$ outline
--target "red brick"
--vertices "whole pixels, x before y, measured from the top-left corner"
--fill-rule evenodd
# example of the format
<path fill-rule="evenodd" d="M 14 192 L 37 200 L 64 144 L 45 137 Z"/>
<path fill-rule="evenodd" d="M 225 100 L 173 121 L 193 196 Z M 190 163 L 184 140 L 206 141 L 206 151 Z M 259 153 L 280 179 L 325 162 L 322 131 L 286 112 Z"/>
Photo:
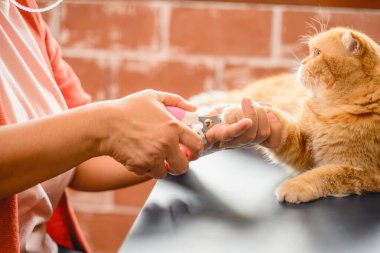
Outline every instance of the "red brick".
<path fill-rule="evenodd" d="M 268 56 L 270 52 L 269 44 L 270 46 L 271 22 L 272 12 L 267 10 L 247 9 L 202 9 L 180 8 L 174 8 L 172 12 L 170 27 L 170 40 L 171 50 L 175 52 L 182 52 L 196 54 L 251 56 Z"/>
<path fill-rule="evenodd" d="M 331 12 L 329 16 L 326 8 L 322 16 L 315 12 L 309 12 L 287 11 L 283 13 L 282 40 L 282 55 L 286 57 L 293 57 L 291 52 L 302 58 L 303 56 L 307 55 L 308 50 L 306 46 L 301 44 L 299 41 L 302 35 L 306 35 L 313 31 L 308 27 L 307 22 L 314 24 L 319 31 L 320 27 L 318 23 L 312 20 L 312 18 L 316 18 L 326 24 L 328 20 L 328 27 L 330 28 L 338 26 L 343 26 L 353 28 L 361 31 L 372 37 L 380 43 L 380 13 L 366 10 L 350 10 L 346 12 L 341 11 L 339 12 Z"/>
<path fill-rule="evenodd" d="M 186 98 L 198 93 L 203 90 L 204 85 L 213 85 L 215 82 L 215 74 L 212 68 L 204 64 L 187 64 L 182 62 L 166 61 L 124 61 L 121 65 L 120 69 L 117 74 L 116 81 L 119 86 L 119 97 L 149 88 L 178 94 Z"/>
<path fill-rule="evenodd" d="M 150 180 L 150 181 L 134 186 L 119 190 L 115 191 L 114 194 L 114 204 L 117 205 L 122 205 L 133 206 L 142 207 L 147 199 L 155 184 L 156 180 Z"/>
<path fill-rule="evenodd" d="M 308 53 L 308 47 L 300 42 L 301 36 L 307 35 L 308 33 L 312 32 L 308 27 L 307 22 L 312 22 L 311 18 L 319 18 L 318 14 L 314 12 L 305 12 L 291 11 L 287 11 L 283 13 L 282 32 L 281 36 L 282 44 L 282 56 L 289 58 L 297 58 L 295 57 L 304 58 Z"/>
<path fill-rule="evenodd" d="M 230 64 L 225 66 L 223 77 L 223 87 L 228 89 L 239 88 L 243 87 L 255 80 L 286 72 L 294 71 L 292 69 L 281 67 L 264 68 L 258 67 L 253 67 L 245 65 L 234 65 Z"/>
<path fill-rule="evenodd" d="M 83 204 L 95 206 L 97 205 L 102 206 L 106 203 L 109 202 L 109 193 L 107 192 L 85 192 L 73 190 L 68 188 L 67 190 L 71 203 L 73 203 L 75 209 L 75 205 L 78 204 L 83 205 Z"/>
<path fill-rule="evenodd" d="M 65 59 L 68 63 L 73 69 L 81 81 L 83 87 L 85 91 L 89 93 L 92 97 L 93 101 L 102 100 L 108 98 L 107 91 L 107 87 L 110 81 L 109 79 L 111 71 L 107 60 L 97 59 L 70 58 L 69 58 Z"/>
<path fill-rule="evenodd" d="M 131 227 L 136 218 L 136 216 L 123 215 L 110 213 L 105 214 L 93 213 L 88 213 L 76 212 L 80 225 L 89 244 L 91 249 L 95 252 L 117 252 L 125 238 Z"/>
<path fill-rule="evenodd" d="M 329 24 L 330 27 L 343 26 L 355 29 L 365 33 L 372 38 L 378 43 L 380 44 L 380 11 L 375 12 L 371 11 L 360 10 L 356 10 L 346 13 L 331 13 L 331 16 Z"/>
<path fill-rule="evenodd" d="M 117 50 L 153 50 L 157 49 L 160 43 L 158 34 L 157 23 L 158 10 L 154 8 L 134 5 L 131 3 L 120 1 L 108 1 L 103 3 L 95 2 L 91 2 L 71 3 L 63 4 L 61 12 L 61 34 L 60 41 L 64 47 L 79 48 L 97 48 Z"/>

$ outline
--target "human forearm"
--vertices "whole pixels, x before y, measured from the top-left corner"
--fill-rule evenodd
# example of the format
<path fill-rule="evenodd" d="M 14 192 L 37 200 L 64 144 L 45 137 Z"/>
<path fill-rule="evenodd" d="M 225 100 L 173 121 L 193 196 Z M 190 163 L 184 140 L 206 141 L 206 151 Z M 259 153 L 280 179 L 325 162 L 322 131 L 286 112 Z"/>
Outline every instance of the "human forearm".
<path fill-rule="evenodd" d="M 106 101 L 84 106 L 61 114 L 23 123 L 0 127 L 0 198 L 19 192 L 64 172 L 93 157 L 104 155 L 112 156 L 116 160 L 127 167 L 136 174 L 149 174 L 154 177 L 162 177 L 167 173 L 164 164 L 165 159 L 176 169 L 175 174 L 184 173 L 188 168 L 188 162 L 180 151 L 179 143 L 188 147 L 192 156 L 196 157 L 202 148 L 201 138 L 185 125 L 178 121 L 166 110 L 165 106 L 176 106 L 186 110 L 194 110 L 195 108 L 178 95 L 150 90 L 146 90 L 117 100 Z"/>
<path fill-rule="evenodd" d="M 58 175 L 74 167 L 84 161 L 94 156 L 97 156 L 97 148 L 100 137 L 99 126 L 100 122 L 94 122 L 95 119 L 101 119 L 93 115 L 99 115 L 97 106 L 85 106 L 61 114 L 27 122 L 0 127 L 0 198 L 16 193 L 20 192 L 36 184 Z"/>
<path fill-rule="evenodd" d="M 113 159 L 113 158 L 105 156 L 97 157 L 84 162 L 77 167 L 73 178 L 71 182 L 70 187 L 77 190 L 86 191 L 99 191 L 112 190 L 130 186 L 141 183 L 153 179 L 149 175 L 139 176 L 131 172 L 124 166 Z"/>

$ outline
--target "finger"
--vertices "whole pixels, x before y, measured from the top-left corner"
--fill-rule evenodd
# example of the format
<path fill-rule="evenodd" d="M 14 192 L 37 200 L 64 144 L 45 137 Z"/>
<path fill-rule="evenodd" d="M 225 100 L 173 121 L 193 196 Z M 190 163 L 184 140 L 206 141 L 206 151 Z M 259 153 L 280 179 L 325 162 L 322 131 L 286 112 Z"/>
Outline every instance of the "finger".
<path fill-rule="evenodd" d="M 157 179 L 165 178 L 167 174 L 167 171 L 164 164 L 164 161 L 157 163 L 152 167 L 150 173 L 148 174 Z"/>
<path fill-rule="evenodd" d="M 178 145 L 172 145 L 168 151 L 168 152 L 166 160 L 170 166 L 169 171 L 170 174 L 176 175 L 180 175 L 186 173 L 188 169 L 188 161 Z"/>
<path fill-rule="evenodd" d="M 270 136 L 271 132 L 270 126 L 266 111 L 265 110 L 263 107 L 256 107 L 256 111 L 258 116 L 258 127 L 257 134 L 255 142 L 260 143 L 267 139 Z"/>
<path fill-rule="evenodd" d="M 176 94 L 164 92 L 159 92 L 157 93 L 158 97 L 158 100 L 166 106 L 173 106 L 181 108 L 187 111 L 194 111 L 198 108 L 196 106 L 190 103 L 182 97 Z"/>
<path fill-rule="evenodd" d="M 258 104 L 264 107 L 272 107 L 272 104 L 268 102 L 257 102 Z"/>
<path fill-rule="evenodd" d="M 249 132 L 250 128 L 248 128 L 238 136 L 237 137 L 230 140 L 224 141 L 222 141 L 219 145 L 220 148 L 231 148 L 244 147 L 248 145 L 249 144 L 254 144 L 254 138 L 251 137 L 248 132 Z"/>
<path fill-rule="evenodd" d="M 244 116 L 252 120 L 253 123 L 251 129 L 250 128 L 251 135 L 256 136 L 256 135 L 259 125 L 258 126 L 259 121 L 257 112 L 254 106 L 253 105 L 253 101 L 249 98 L 244 98 L 242 101 L 242 108 Z"/>
<path fill-rule="evenodd" d="M 189 152 L 189 156 L 188 159 L 190 160 L 194 160 L 198 158 L 204 147 L 202 139 L 202 137 L 200 136 L 195 132 L 186 126 L 183 126 L 179 135 L 179 143 L 186 147 Z"/>
<path fill-rule="evenodd" d="M 268 113 L 268 118 L 270 123 L 271 133 L 268 139 L 264 142 L 263 141 L 263 146 L 264 146 L 268 148 L 275 148 L 279 146 L 281 142 L 282 136 L 282 127 L 281 123 L 275 115 L 271 112 Z"/>
<path fill-rule="evenodd" d="M 252 126 L 252 121 L 249 119 L 245 118 L 233 124 L 220 124 L 216 125 L 209 130 L 206 134 L 206 137 L 209 142 L 213 143 L 219 141 L 221 142 L 228 141 L 234 138 L 238 137 L 242 135 Z"/>

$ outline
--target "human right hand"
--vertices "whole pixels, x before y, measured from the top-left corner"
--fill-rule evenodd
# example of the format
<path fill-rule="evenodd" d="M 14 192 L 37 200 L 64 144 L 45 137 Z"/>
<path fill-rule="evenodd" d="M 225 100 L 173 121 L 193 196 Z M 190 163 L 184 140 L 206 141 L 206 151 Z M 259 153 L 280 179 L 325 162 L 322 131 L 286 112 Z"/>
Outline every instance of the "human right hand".
<path fill-rule="evenodd" d="M 184 124 L 176 119 L 165 108 L 165 106 L 173 106 L 181 108 L 188 111 L 194 111 L 196 108 L 178 95 L 150 90 L 146 90 L 128 96 L 118 100 L 107 101 L 104 112 L 106 116 L 106 133 L 101 140 L 99 147 L 100 153 L 111 156 L 119 162 L 138 175 L 149 174 L 153 177 L 157 178 L 161 178 L 165 176 L 167 172 L 164 163 L 165 160 L 169 163 L 173 174 L 182 174 L 186 172 L 188 168 L 188 159 L 193 160 L 198 157 L 203 148 L 202 140 L 199 136 Z M 190 158 L 187 159 L 180 150 L 179 144 L 183 144 L 189 151 Z"/>
<path fill-rule="evenodd" d="M 176 119 L 166 110 L 165 106 L 175 106 L 192 112 L 196 108 L 177 95 L 149 90 L 147 90 L 116 100 L 99 102 L 78 107 L 59 114 L 44 117 L 20 123 L 0 127 L 0 199 L 22 191 L 63 173 L 82 164 L 92 158 L 106 155 L 112 157 L 130 170 L 138 174 L 145 174 L 157 178 L 166 176 L 165 159 L 173 169 L 172 174 L 182 174 L 188 169 L 188 161 L 180 150 L 179 143 L 183 144 L 189 151 L 189 159 L 196 159 L 203 148 L 202 139 L 188 127 Z M 91 171 L 93 167 L 87 167 L 86 171 L 98 175 L 104 174 L 108 176 L 98 178 L 101 183 L 94 182 L 90 183 L 91 179 L 80 169 L 81 173 L 76 173 L 75 185 L 90 189 L 109 189 L 129 184 L 119 169 L 101 168 L 105 171 L 99 174 Z M 86 181 L 87 186 L 83 186 L 80 182 Z M 116 180 L 118 175 L 122 175 L 120 180 Z"/>

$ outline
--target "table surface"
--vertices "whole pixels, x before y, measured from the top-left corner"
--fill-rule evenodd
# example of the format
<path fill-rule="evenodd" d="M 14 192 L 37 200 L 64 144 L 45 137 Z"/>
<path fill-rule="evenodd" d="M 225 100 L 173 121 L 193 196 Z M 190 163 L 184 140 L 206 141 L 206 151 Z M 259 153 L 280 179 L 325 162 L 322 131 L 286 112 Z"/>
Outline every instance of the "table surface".
<path fill-rule="evenodd" d="M 283 169 L 266 161 L 260 156 L 247 152 L 228 150 L 209 155 L 191 163 L 187 174 L 158 181 L 127 237 L 120 248 L 119 253 L 163 252 L 167 253 L 206 252 L 257 252 L 274 253 L 278 252 L 305 253 L 326 252 L 359 253 L 380 253 L 380 194 L 368 194 L 361 196 L 351 196 L 343 198 L 326 198 L 309 203 L 296 205 L 277 202 L 274 193 L 277 186 L 288 176 Z"/>

